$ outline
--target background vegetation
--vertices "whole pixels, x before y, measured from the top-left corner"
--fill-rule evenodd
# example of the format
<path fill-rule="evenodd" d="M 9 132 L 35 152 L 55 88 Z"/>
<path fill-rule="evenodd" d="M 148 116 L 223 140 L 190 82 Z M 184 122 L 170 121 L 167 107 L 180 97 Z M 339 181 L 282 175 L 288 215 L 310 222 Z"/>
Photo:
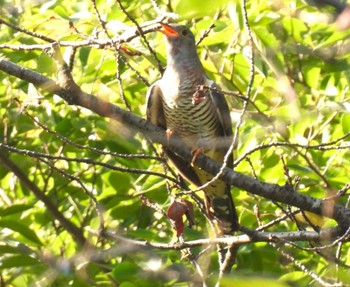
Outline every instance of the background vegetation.
<path fill-rule="evenodd" d="M 334 197 L 339 205 L 348 206 L 349 170 L 350 95 L 349 30 L 344 19 L 337 16 L 342 11 L 331 6 L 315 6 L 303 1 L 223 1 L 151 0 L 129 1 L 18 1 L 0 0 L 0 57 L 35 71 L 49 78 L 56 79 L 57 67 L 48 48 L 49 38 L 61 42 L 61 50 L 76 82 L 83 90 L 145 118 L 145 96 L 149 85 L 161 77 L 161 68 L 166 65 L 164 42 L 161 33 L 151 32 L 117 47 L 96 44 L 97 38 L 106 44 L 112 37 L 130 31 L 138 24 L 153 24 L 165 17 L 177 18 L 177 22 L 189 25 L 198 40 L 207 32 L 198 46 L 198 52 L 209 77 L 216 81 L 227 94 L 233 120 L 238 132 L 238 143 L 234 152 L 236 163 L 235 170 L 263 182 L 293 185 L 299 193 L 318 198 Z M 0 286 L 163 286 L 214 285 L 218 278 L 219 270 L 215 245 L 200 245 L 189 249 L 175 250 L 176 233 L 164 213 L 170 204 L 169 192 L 176 195 L 175 176 L 165 165 L 158 145 L 151 145 L 144 135 L 118 122 L 104 118 L 85 108 L 69 105 L 60 97 L 39 90 L 32 84 L 0 71 Z M 262 283 L 271 286 L 350 286 L 349 266 L 350 262 L 349 242 L 324 242 L 297 239 L 294 243 L 271 238 L 270 242 L 248 242 L 239 248 L 233 271 L 222 279 L 222 286 L 257 286 Z M 335 220 L 301 212 L 297 208 L 255 195 L 233 187 L 233 193 L 242 226 L 272 232 L 313 231 L 336 226 Z M 184 241 L 209 238 L 212 234 L 209 224 L 199 209 L 195 207 L 196 226 L 185 229 Z M 98 233 L 101 228 L 112 233 Z M 151 248 L 145 241 L 156 244 Z"/>

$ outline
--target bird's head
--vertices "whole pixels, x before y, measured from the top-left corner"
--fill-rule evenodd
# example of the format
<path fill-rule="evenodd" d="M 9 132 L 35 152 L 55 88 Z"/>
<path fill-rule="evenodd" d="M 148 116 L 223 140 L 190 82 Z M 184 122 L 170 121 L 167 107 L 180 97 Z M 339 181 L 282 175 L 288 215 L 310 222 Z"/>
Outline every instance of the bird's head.
<path fill-rule="evenodd" d="M 196 50 L 195 39 L 193 34 L 189 28 L 183 25 L 171 24 L 166 24 L 162 23 L 159 31 L 165 35 L 167 48 L 168 60 L 169 62 L 169 58 L 173 58 L 175 61 L 180 59 L 184 61 L 190 60 L 194 58 L 196 59 L 198 58 Z"/>

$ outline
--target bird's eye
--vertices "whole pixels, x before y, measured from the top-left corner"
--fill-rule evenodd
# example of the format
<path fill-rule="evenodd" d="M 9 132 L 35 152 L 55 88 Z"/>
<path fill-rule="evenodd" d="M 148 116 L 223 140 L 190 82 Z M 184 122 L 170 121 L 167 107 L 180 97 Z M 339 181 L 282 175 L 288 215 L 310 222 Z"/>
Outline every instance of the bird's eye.
<path fill-rule="evenodd" d="M 188 33 L 187 29 L 183 29 L 181 32 L 182 36 L 187 36 L 188 34 Z"/>

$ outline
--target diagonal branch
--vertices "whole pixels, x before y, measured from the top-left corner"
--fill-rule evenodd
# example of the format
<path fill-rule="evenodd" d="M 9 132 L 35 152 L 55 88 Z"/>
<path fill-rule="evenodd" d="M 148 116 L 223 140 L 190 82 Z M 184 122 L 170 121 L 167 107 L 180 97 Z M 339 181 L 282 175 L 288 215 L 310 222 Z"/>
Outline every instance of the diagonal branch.
<path fill-rule="evenodd" d="M 136 27 L 130 27 L 129 29 L 111 39 L 101 39 L 89 37 L 90 38 L 79 41 L 59 41 L 61 47 L 70 47 L 75 48 L 88 46 L 98 48 L 103 48 L 112 46 L 114 43 L 119 45 L 130 41 L 140 36 L 140 30 Z M 14 50 L 43 50 L 50 49 L 52 45 L 53 40 L 49 38 L 44 38 L 40 35 L 34 33 L 32 36 L 45 40 L 50 43 L 40 44 L 31 44 L 13 45 L 5 43 L 0 44 L 0 49 L 8 48 Z M 155 31 L 163 17 L 145 22 L 139 25 L 142 30 L 142 35 Z M 5 23 L 9 23 L 4 20 L 0 18 L 0 24 Z M 11 28 L 18 30 L 17 26 L 8 26 Z M 27 29 L 22 31 L 28 34 Z"/>
<path fill-rule="evenodd" d="M 9 170 L 15 174 L 19 179 L 28 189 L 32 191 L 36 198 L 42 201 L 45 205 L 48 211 L 52 214 L 55 219 L 59 221 L 62 227 L 74 238 L 78 245 L 82 247 L 87 243 L 86 239 L 83 234 L 82 230 L 81 230 L 65 217 L 42 191 L 32 182 L 28 178 L 20 169 L 19 167 L 6 156 L 4 152 L 0 152 L 0 164 L 2 164 Z"/>
<path fill-rule="evenodd" d="M 72 89 L 62 88 L 54 81 L 38 73 L 15 64 L 6 60 L 0 59 L 0 70 L 25 81 L 33 83 L 36 86 L 47 92 L 56 94 L 65 100 L 69 105 L 77 105 L 88 109 L 96 113 L 101 116 L 110 118 L 124 124 L 129 128 L 140 132 L 154 142 L 161 144 L 177 153 L 181 157 L 190 161 L 192 157 L 191 151 L 183 146 L 176 138 L 170 141 L 166 134 L 165 130 L 155 126 L 144 119 L 136 115 L 95 96 L 84 92 L 77 85 Z M 344 207 L 306 195 L 298 193 L 291 186 L 266 183 L 227 168 L 224 168 L 221 179 L 227 183 L 253 194 L 258 195 L 276 201 L 294 206 L 306 211 L 331 218 L 337 221 L 343 234 L 348 229 L 350 221 L 350 210 Z M 199 167 L 214 175 L 220 172 L 221 166 L 220 164 L 201 154 L 197 158 L 195 164 Z"/>
<path fill-rule="evenodd" d="M 252 230 L 244 229 L 248 234 L 239 235 L 235 236 L 200 239 L 182 242 L 164 243 L 132 239 L 110 231 L 102 230 L 102 232 L 90 229 L 89 232 L 94 235 L 102 236 L 106 238 L 127 243 L 133 245 L 144 247 L 148 246 L 155 249 L 172 250 L 179 250 L 201 246 L 216 245 L 216 244 L 239 245 L 256 242 L 264 242 L 287 243 L 310 240 L 317 241 L 332 240 L 336 235 L 336 229 L 325 229 L 320 233 L 312 231 L 282 232 L 259 232 Z"/>

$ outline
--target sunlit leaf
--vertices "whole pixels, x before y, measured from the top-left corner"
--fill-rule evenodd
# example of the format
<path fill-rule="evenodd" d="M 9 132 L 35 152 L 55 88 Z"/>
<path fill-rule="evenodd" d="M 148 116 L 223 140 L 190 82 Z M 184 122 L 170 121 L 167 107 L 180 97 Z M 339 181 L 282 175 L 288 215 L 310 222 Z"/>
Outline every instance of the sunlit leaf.
<path fill-rule="evenodd" d="M 182 196 L 177 195 L 195 187 L 180 176 L 174 166 L 147 156 L 162 156 L 162 146 L 149 141 L 144 134 L 124 124 L 124 117 L 113 120 L 76 105 L 75 95 L 67 90 L 68 103 L 55 94 L 54 89 L 47 93 L 40 84 L 44 76 L 62 84 L 51 46 L 56 41 L 72 76 L 82 92 L 89 93 L 146 119 L 146 95 L 150 85 L 162 77 L 167 60 L 165 37 L 156 31 L 160 21 L 188 25 L 199 43 L 197 51 L 207 76 L 212 79 L 225 91 L 237 144 L 234 148 L 235 169 L 234 185 L 241 186 L 251 182 L 250 188 L 231 187 L 241 227 L 270 234 L 275 246 L 265 242 L 240 242 L 232 272 L 223 276 L 221 286 L 287 286 L 316 286 L 315 275 L 330 285 L 348 285 L 349 244 L 344 238 L 335 248 L 334 241 L 293 241 L 297 248 L 279 241 L 272 236 L 281 232 L 287 235 L 314 231 L 310 221 L 322 228 L 339 228 L 337 221 L 326 217 L 330 208 L 347 208 L 347 193 L 336 199 L 330 197 L 346 189 L 349 182 L 350 163 L 348 147 L 350 127 L 349 107 L 350 59 L 348 51 L 349 31 L 336 29 L 337 16 L 331 2 L 322 7 L 302 1 L 218 1 L 200 0 L 148 1 L 103 1 L 22 1 L 0 0 L 1 25 L 0 34 L 0 58 L 22 66 L 19 78 L 0 71 L 0 281 L 7 286 L 100 286 L 147 287 L 203 285 L 198 276 L 199 267 L 207 279 L 206 286 L 216 286 L 220 269 L 216 245 L 199 246 L 178 250 L 184 240 L 197 242 L 218 236 L 209 222 L 216 218 L 210 212 L 210 202 L 202 190 Z M 293 217 L 286 214 L 297 210 L 293 202 L 282 203 L 274 200 L 278 187 L 267 198 L 256 194 L 264 187 L 274 183 L 284 186 L 290 182 L 298 193 L 320 199 L 328 198 L 324 205 L 323 218 L 307 212 L 310 222 L 299 213 Z M 193 202 L 195 224 L 189 229 L 188 220 L 184 221 L 184 237 L 177 240 L 176 232 L 165 212 L 173 199 Z M 35 82 L 30 84 L 24 79 L 30 73 L 26 68 L 36 72 Z M 244 235 L 244 230 L 235 234 L 238 240 L 257 239 Z M 326 250 L 308 250 L 319 245 L 330 245 Z M 165 249 L 149 246 L 156 243 L 168 244 Z M 86 239 L 86 244 L 77 241 L 81 232 Z M 3 155 L 9 158 L 14 165 L 4 164 Z M 181 185 L 167 179 L 163 175 L 176 179 Z M 191 74 L 185 77 L 187 84 L 191 79 Z M 88 103 L 92 107 L 99 103 L 93 101 Z M 344 213 L 336 211 L 335 219 Z M 150 175 L 145 172 L 156 172 L 160 175 Z M 250 178 L 241 181 L 241 175 Z M 125 154 L 121 157 L 110 152 Z M 290 256 L 287 260 L 281 251 Z"/>
<path fill-rule="evenodd" d="M 22 212 L 31 208 L 32 208 L 32 205 L 18 204 L 20 205 L 13 205 L 5 208 L 5 207 L 0 208 L 0 216 L 4 217 L 5 216 L 9 215 L 22 213 Z"/>
<path fill-rule="evenodd" d="M 284 279 L 279 281 L 274 279 L 260 278 L 250 278 L 242 277 L 243 278 L 236 277 L 231 276 L 233 277 L 226 276 L 228 277 L 224 277 L 221 283 L 221 286 L 227 287 L 231 286 L 244 287 L 267 286 L 276 287 L 287 287 L 290 285 L 287 283 L 283 283 Z"/>
<path fill-rule="evenodd" d="M 112 274 L 114 278 L 120 282 L 120 281 L 129 280 L 138 275 L 139 268 L 136 264 L 127 261 L 120 264 L 119 264 L 113 269 Z"/>
<path fill-rule="evenodd" d="M 342 127 L 344 134 L 348 133 L 350 130 L 350 114 L 344 114 L 342 117 L 342 122 L 341 120 L 342 126 Z"/>
<path fill-rule="evenodd" d="M 35 232 L 22 223 L 17 221 L 7 220 L 2 220 L 1 218 L 0 223 L 0 227 L 3 228 L 7 228 L 16 232 L 17 232 L 34 243 L 40 245 L 43 243 L 41 241 Z"/>
<path fill-rule="evenodd" d="M 212 1 L 208 0 L 196 0 L 189 2 L 185 0 L 180 0 L 175 9 L 175 12 L 179 14 L 182 18 L 186 19 L 206 16 L 213 15 L 221 9 L 227 4 L 227 1 L 221 0 L 219 0 L 214 3 Z"/>
<path fill-rule="evenodd" d="M 2 260 L 0 266 L 0 270 L 2 270 L 8 268 L 13 268 L 26 267 L 36 265 L 40 263 L 38 260 L 32 257 L 24 255 L 17 255 L 9 257 L 8 257 Z"/>

